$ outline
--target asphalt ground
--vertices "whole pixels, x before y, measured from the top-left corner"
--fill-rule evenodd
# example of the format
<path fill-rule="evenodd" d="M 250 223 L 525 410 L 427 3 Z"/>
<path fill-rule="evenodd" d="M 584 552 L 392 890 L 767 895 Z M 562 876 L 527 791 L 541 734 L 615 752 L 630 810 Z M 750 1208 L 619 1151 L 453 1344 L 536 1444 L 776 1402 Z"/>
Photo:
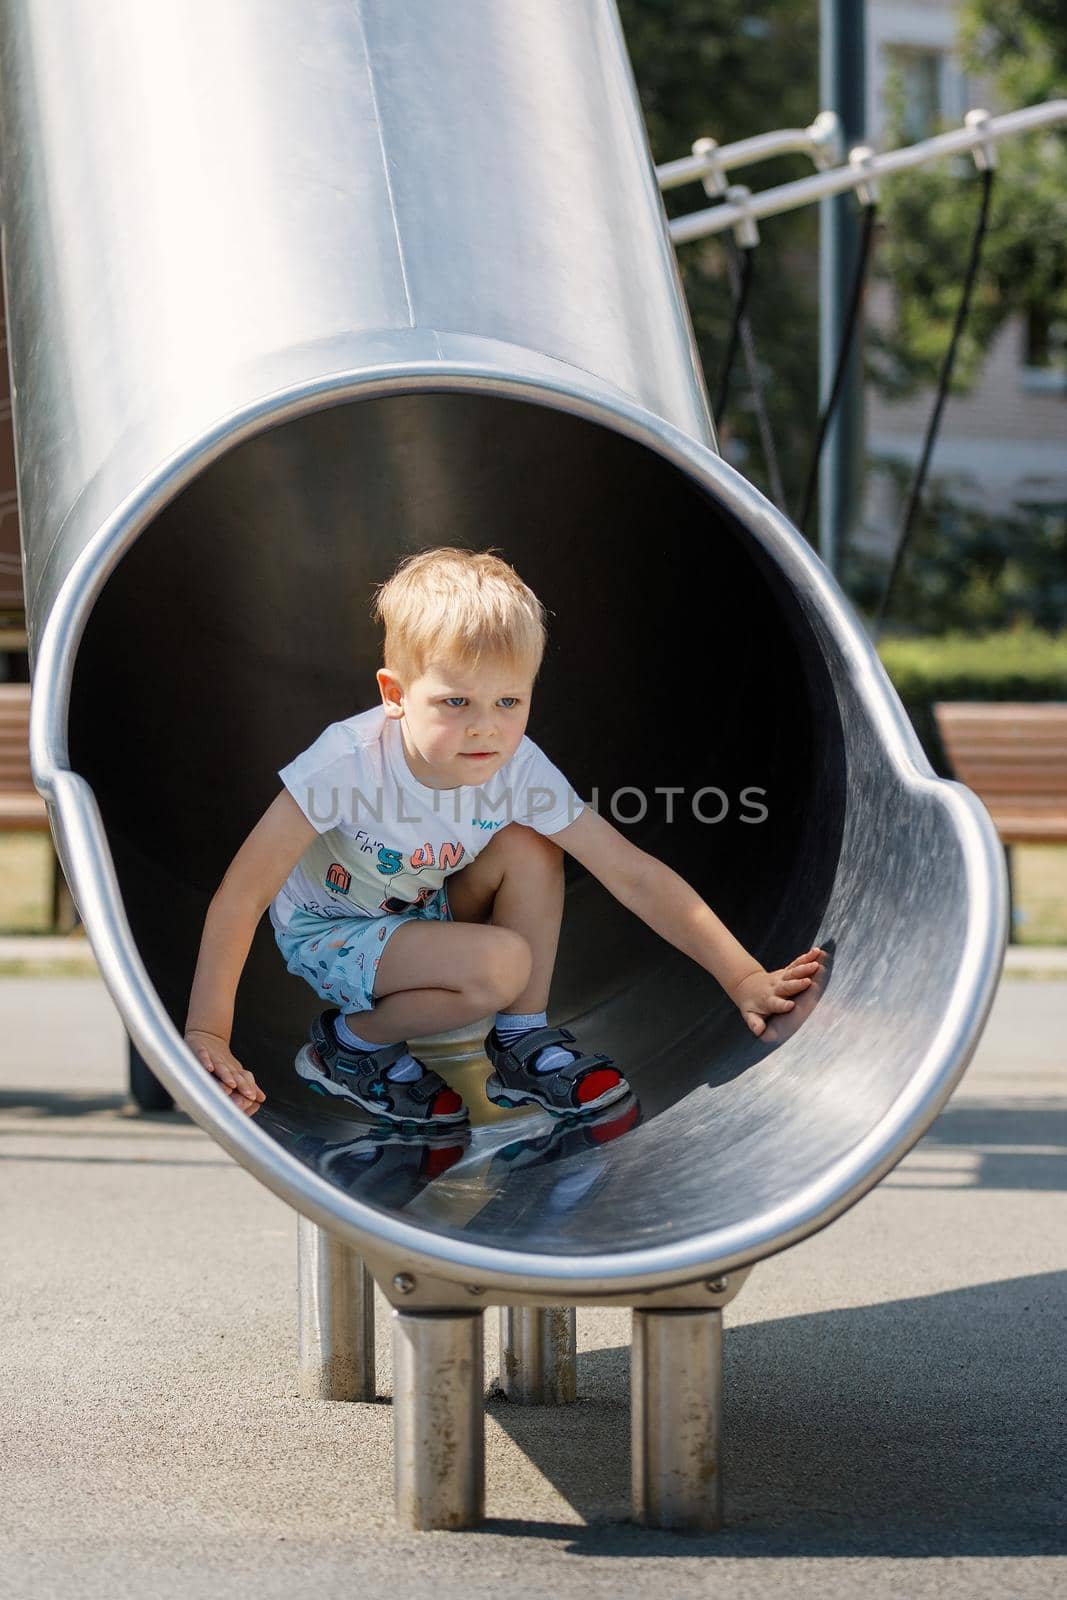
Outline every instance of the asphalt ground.
<path fill-rule="evenodd" d="M 490 1399 L 486 1419 L 488 1521 L 481 1532 L 409 1535 L 393 1526 L 389 1312 L 379 1306 L 378 1403 L 304 1401 L 296 1390 L 295 1217 L 181 1113 L 142 1114 L 126 1100 L 123 1030 L 100 979 L 7 977 L 0 981 L 0 1146 L 4 1291 L 0 1351 L 0 1593 L 14 1597 L 283 1597 L 552 1595 L 759 1596 L 1039 1596 L 1067 1593 L 1064 1424 L 1067 1363 L 1067 981 L 1047 969 L 1043 981 L 1004 980 L 978 1054 L 949 1106 L 914 1151 L 878 1188 L 828 1229 L 756 1269 L 726 1316 L 724 1405 L 725 1531 L 709 1537 L 650 1533 L 629 1523 L 628 1314 L 620 1311 L 579 1311 L 579 1404 L 529 1409 Z M 487 1386 L 496 1374 L 495 1313 L 486 1316 Z"/>

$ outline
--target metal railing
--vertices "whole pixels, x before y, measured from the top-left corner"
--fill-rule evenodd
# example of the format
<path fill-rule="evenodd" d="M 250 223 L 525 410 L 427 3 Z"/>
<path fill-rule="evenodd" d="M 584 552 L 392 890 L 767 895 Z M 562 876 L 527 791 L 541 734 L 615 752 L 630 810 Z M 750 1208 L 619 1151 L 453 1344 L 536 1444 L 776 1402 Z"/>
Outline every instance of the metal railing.
<path fill-rule="evenodd" d="M 671 239 L 676 245 L 731 229 L 751 231 L 755 222 L 852 189 L 873 186 L 879 179 L 950 155 L 971 152 L 980 168 L 995 164 L 995 145 L 1001 138 L 1067 122 L 1067 99 L 1060 99 L 995 116 L 979 108 L 968 112 L 961 127 L 912 145 L 878 155 L 862 145 L 852 150 L 848 163 L 754 194 L 740 186 L 729 188 L 726 201 L 670 221 Z M 695 178 L 701 179 L 743 163 L 735 154 L 743 149 L 748 162 L 789 149 L 814 149 L 810 128 L 760 136 L 770 142 L 760 153 L 751 153 L 758 139 L 720 147 L 712 141 L 698 141 L 711 147 L 700 156 L 687 158 L 656 170 L 664 189 Z M 778 137 L 791 143 L 773 144 Z"/>
<path fill-rule="evenodd" d="M 657 166 L 656 173 L 660 188 L 665 191 L 733 169 L 749 165 L 783 154 L 800 152 L 810 154 L 820 170 L 834 166 L 844 158 L 844 150 L 839 118 L 834 111 L 822 111 L 808 127 L 776 130 L 722 146 L 712 139 L 701 139 L 694 142 L 692 155 Z"/>

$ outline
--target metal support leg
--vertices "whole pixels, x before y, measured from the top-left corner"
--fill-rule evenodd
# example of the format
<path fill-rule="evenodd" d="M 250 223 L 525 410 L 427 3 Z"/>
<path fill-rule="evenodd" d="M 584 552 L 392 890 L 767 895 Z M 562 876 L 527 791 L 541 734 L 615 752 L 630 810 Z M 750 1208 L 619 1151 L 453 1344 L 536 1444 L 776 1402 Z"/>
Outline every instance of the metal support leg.
<path fill-rule="evenodd" d="M 1003 848 L 1007 878 L 1008 896 L 1008 943 L 1013 944 L 1018 943 L 1016 928 L 1016 898 L 1013 867 L 1012 844 L 1004 843 Z"/>
<path fill-rule="evenodd" d="M 719 1441 L 721 1405 L 721 1361 L 722 1315 L 718 1309 L 694 1310 L 635 1311 L 633 1317 L 632 1363 L 632 1448 L 633 1508 L 635 1520 L 649 1527 L 687 1531 L 709 1531 L 722 1526 L 722 1498 Z"/>
<path fill-rule="evenodd" d="M 454 1529 L 475 1526 L 484 1519 L 485 1459 L 483 1321 L 481 1312 L 394 1312 L 394 1407 L 396 1514 L 401 1525 L 410 1530 Z"/>
<path fill-rule="evenodd" d="M 299 1391 L 306 1399 L 373 1400 L 375 1396 L 374 1282 L 358 1253 L 298 1212 L 298 1259 Z"/>
<path fill-rule="evenodd" d="M 57 855 L 53 850 L 51 892 L 50 933 L 66 935 L 71 932 L 78 922 L 78 912 Z"/>
<path fill-rule="evenodd" d="M 500 1365 L 499 1384 L 509 1400 L 523 1404 L 558 1404 L 574 1402 L 577 1397 L 576 1366 L 576 1320 L 574 1307 L 516 1307 L 502 1306 L 499 1314 Z"/>

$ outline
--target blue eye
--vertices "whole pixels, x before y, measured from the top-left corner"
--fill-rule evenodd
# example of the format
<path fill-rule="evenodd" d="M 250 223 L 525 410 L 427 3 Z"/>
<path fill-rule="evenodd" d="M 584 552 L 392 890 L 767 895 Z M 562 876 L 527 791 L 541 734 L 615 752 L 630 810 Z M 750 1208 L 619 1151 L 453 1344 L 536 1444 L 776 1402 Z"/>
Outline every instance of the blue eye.
<path fill-rule="evenodd" d="M 462 703 L 466 700 L 464 696 L 452 696 L 445 699 L 444 703 L 451 706 L 458 701 Z M 518 697 L 510 696 L 501 697 L 502 701 L 510 701 L 512 705 L 517 705 L 519 701 Z"/>

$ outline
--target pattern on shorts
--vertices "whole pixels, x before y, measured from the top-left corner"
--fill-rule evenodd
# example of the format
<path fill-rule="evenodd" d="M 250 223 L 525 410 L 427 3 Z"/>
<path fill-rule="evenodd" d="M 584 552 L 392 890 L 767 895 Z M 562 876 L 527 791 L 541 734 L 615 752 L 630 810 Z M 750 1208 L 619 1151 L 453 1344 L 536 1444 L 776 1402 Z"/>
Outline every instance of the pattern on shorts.
<path fill-rule="evenodd" d="M 385 943 L 398 927 L 411 920 L 451 920 L 446 891 L 443 885 L 432 898 L 404 913 L 392 913 L 376 917 L 351 917 L 323 918 L 295 909 L 286 930 L 275 931 L 275 939 L 289 971 L 307 981 L 322 1000 L 353 1010 L 373 1010 L 373 985 Z"/>

